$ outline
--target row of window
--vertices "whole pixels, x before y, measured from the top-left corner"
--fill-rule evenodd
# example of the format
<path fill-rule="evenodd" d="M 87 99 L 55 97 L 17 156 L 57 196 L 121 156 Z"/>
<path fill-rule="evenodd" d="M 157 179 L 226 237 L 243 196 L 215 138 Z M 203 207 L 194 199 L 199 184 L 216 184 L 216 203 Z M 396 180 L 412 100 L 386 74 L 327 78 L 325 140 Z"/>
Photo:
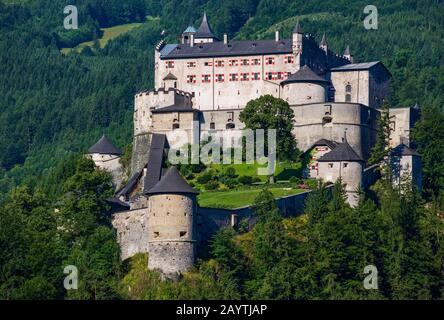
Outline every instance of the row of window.
<path fill-rule="evenodd" d="M 256 66 L 261 65 L 261 58 L 246 58 L 242 59 L 228 59 L 228 66 Z M 294 55 L 288 55 L 283 57 L 283 64 L 289 64 L 294 63 Z M 265 57 L 265 65 L 274 65 L 276 57 Z M 215 67 L 225 67 L 225 60 L 217 60 L 213 63 Z M 165 61 L 166 68 L 170 69 L 174 68 L 174 61 Z M 193 61 L 190 61 L 186 63 L 188 68 L 192 68 L 197 66 L 197 63 Z M 204 66 L 214 66 L 212 61 L 204 62 Z"/>
<path fill-rule="evenodd" d="M 232 122 L 230 122 L 226 124 L 226 129 L 235 129 L 235 124 Z M 174 123 L 173 122 L 172 127 L 173 130 L 181 128 L 179 123 Z M 216 123 L 212 122 L 210 124 L 210 130 L 215 130 L 215 124 Z"/>
<path fill-rule="evenodd" d="M 230 81 L 247 81 L 251 80 L 253 81 L 257 80 L 261 80 L 261 72 L 253 72 L 251 73 L 230 73 L 228 79 Z M 287 78 L 290 72 L 265 72 L 265 80 L 282 80 Z M 201 83 L 211 83 L 211 74 L 202 74 L 201 77 Z M 214 82 L 225 82 L 225 74 L 214 74 Z M 197 75 L 187 75 L 187 83 L 197 83 Z"/>

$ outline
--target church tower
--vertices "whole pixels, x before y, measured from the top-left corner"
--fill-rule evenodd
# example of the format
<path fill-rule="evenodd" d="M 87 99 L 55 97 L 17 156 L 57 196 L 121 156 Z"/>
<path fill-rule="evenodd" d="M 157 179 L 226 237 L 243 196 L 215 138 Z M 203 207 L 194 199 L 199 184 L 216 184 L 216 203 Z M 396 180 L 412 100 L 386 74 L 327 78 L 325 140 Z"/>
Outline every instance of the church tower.
<path fill-rule="evenodd" d="M 197 208 L 196 196 L 198 192 L 195 190 L 184 180 L 175 166 L 172 166 L 166 173 L 157 184 L 146 193 L 148 197 L 148 249 L 149 253 L 148 268 L 152 270 L 159 270 L 165 278 L 176 279 L 184 272 L 190 269 L 193 265 L 195 260 L 196 244 L 197 238 L 195 225 Z"/>

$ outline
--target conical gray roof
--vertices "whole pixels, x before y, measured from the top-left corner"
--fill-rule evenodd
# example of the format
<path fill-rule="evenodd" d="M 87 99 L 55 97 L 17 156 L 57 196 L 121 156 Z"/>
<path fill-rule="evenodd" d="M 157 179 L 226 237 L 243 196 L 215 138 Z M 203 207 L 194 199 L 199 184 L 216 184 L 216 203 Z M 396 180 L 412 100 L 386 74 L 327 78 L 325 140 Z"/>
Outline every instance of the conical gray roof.
<path fill-rule="evenodd" d="M 415 150 L 409 147 L 402 143 L 402 144 L 399 145 L 391 150 L 391 155 L 394 156 L 420 156 Z"/>
<path fill-rule="evenodd" d="M 194 190 L 186 181 L 180 174 L 177 168 L 174 166 L 169 169 L 157 184 L 152 188 L 145 193 L 149 195 L 152 194 L 198 194 L 198 191 Z"/>
<path fill-rule="evenodd" d="M 353 149 L 348 143 L 349 142 L 345 141 L 344 142 L 340 144 L 331 151 L 326 154 L 318 159 L 318 162 L 327 162 L 348 161 L 353 161 L 362 162 L 364 161 Z"/>
<path fill-rule="evenodd" d="M 329 83 L 329 81 L 316 74 L 315 72 L 306 65 L 302 67 L 296 72 L 290 75 L 287 79 L 282 81 L 280 85 L 284 85 L 288 83 L 302 82 L 317 83 Z"/>
<path fill-rule="evenodd" d="M 293 33 L 297 33 L 302 34 L 303 32 L 299 22 L 299 20 L 298 20 L 296 25 L 293 31 Z"/>
<path fill-rule="evenodd" d="M 107 137 L 104 134 L 93 146 L 89 148 L 88 153 L 91 154 L 97 153 L 100 154 L 104 154 L 121 155 L 122 151 L 109 141 Z"/>
<path fill-rule="evenodd" d="M 211 28 L 208 23 L 206 14 L 205 12 L 200 26 L 194 35 L 194 38 L 216 38 Z"/>
<path fill-rule="evenodd" d="M 170 72 L 171 73 L 169 73 L 162 79 L 165 80 L 177 80 L 177 77 Z"/>

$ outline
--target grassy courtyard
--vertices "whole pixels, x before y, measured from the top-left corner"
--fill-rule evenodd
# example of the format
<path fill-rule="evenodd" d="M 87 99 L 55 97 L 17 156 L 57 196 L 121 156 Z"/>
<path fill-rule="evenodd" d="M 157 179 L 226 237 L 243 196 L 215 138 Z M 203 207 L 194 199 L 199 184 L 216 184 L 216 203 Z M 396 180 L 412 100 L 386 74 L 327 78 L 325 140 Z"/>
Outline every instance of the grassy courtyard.
<path fill-rule="evenodd" d="M 209 191 L 201 193 L 198 197 L 199 206 L 204 207 L 208 207 L 229 209 L 233 209 L 249 205 L 253 203 L 255 198 L 262 190 L 262 188 L 252 188 L 248 189 L 244 189 L 224 191 Z M 287 188 L 271 187 L 269 189 L 277 199 L 278 198 L 291 195 L 299 193 L 306 191 L 301 189 L 291 188 Z"/>

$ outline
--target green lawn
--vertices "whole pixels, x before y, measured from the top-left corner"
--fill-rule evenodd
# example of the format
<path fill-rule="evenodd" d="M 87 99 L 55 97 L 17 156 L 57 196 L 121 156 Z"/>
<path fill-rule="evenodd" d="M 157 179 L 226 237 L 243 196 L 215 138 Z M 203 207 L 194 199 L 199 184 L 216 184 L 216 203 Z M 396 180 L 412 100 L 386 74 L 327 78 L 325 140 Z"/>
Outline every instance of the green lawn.
<path fill-rule="evenodd" d="M 249 189 L 239 190 L 225 191 L 203 192 L 198 196 L 198 200 L 199 206 L 204 207 L 211 207 L 218 208 L 233 209 L 249 205 L 253 203 L 255 198 L 263 189 Z M 307 190 L 288 188 L 268 188 L 273 194 L 276 198 L 287 196 L 299 193 L 306 191 Z"/>
<path fill-rule="evenodd" d="M 299 171 L 301 170 L 301 163 L 298 162 L 294 163 L 278 162 L 276 168 L 274 175 L 278 180 L 289 180 L 293 176 L 298 176 L 300 175 Z M 257 176 L 257 171 L 258 167 L 266 167 L 266 165 L 252 164 L 248 164 L 244 163 L 242 164 L 234 164 L 230 165 L 216 164 L 212 164 L 211 167 L 220 171 L 224 169 L 229 166 L 235 168 L 237 176 Z M 258 177 L 264 182 L 268 180 L 268 176 L 263 175 Z"/>
<path fill-rule="evenodd" d="M 142 25 L 142 23 L 132 23 L 128 24 L 120 25 L 112 27 L 100 29 L 103 31 L 103 36 L 99 40 L 100 47 L 102 48 L 106 45 L 108 41 L 117 37 L 133 29 Z M 87 41 L 80 44 L 74 48 L 62 48 L 61 51 L 64 55 L 72 50 L 79 52 L 84 48 L 88 46 L 92 47 L 95 41 Z"/>

